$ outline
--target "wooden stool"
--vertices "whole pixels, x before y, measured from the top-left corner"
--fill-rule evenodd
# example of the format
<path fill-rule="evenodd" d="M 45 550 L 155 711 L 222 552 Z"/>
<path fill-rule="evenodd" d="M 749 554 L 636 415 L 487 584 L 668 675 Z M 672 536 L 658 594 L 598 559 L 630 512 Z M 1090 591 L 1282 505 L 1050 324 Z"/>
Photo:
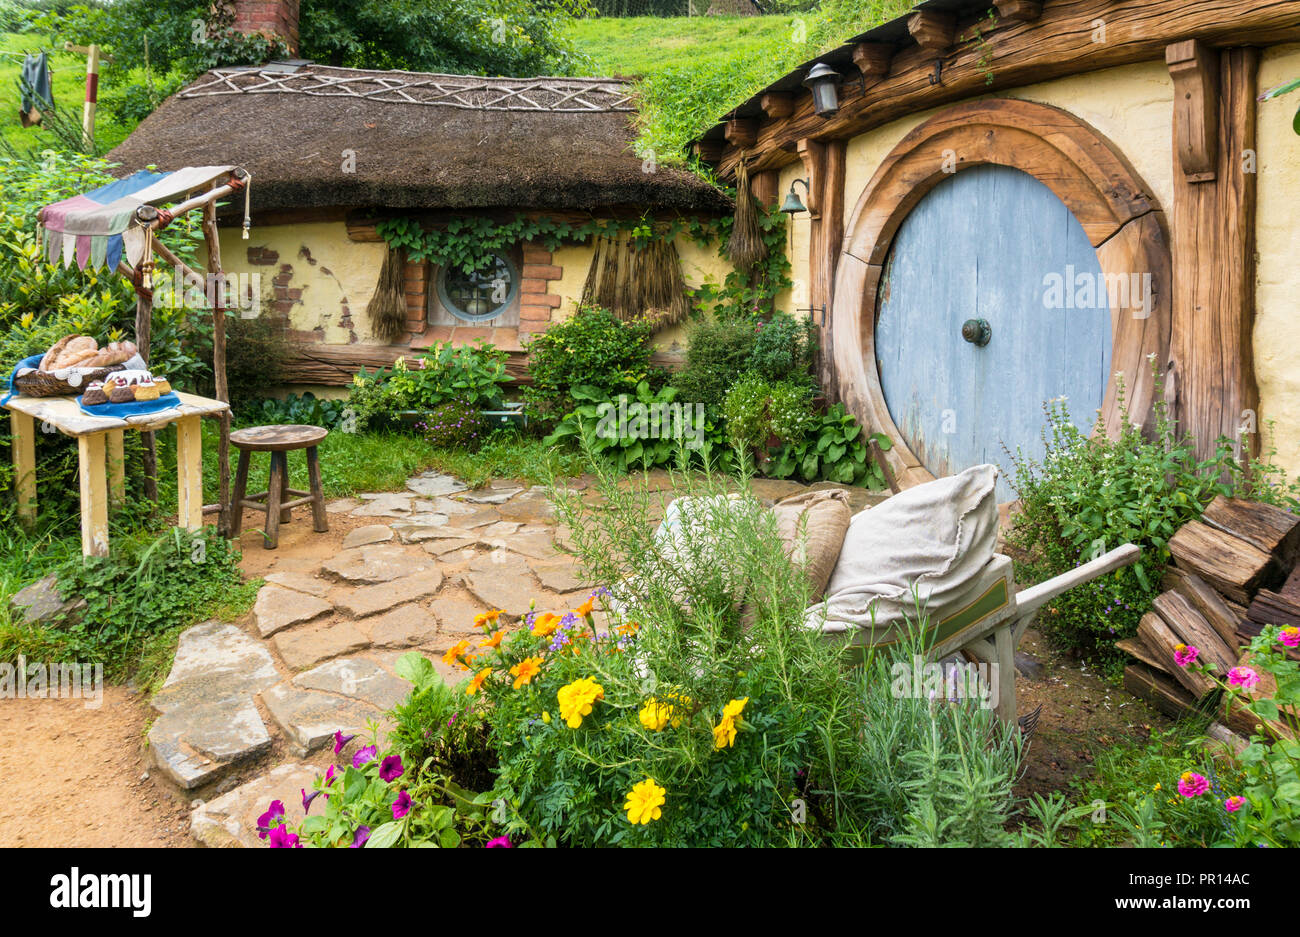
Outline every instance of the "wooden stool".
<path fill-rule="evenodd" d="M 325 428 L 307 425 L 269 425 L 243 429 L 230 433 L 230 441 L 240 452 L 231 504 L 231 538 L 237 540 L 242 526 L 242 510 L 246 507 L 266 512 L 264 549 L 277 548 L 279 525 L 290 521 L 292 508 L 310 502 L 312 506 L 314 530 L 319 533 L 328 531 L 317 449 L 317 444 L 328 434 Z M 245 496 L 251 452 L 269 452 L 271 458 L 268 490 L 250 497 Z M 306 448 L 310 492 L 289 488 L 287 451 Z M 301 496 L 289 501 L 290 495 Z"/>

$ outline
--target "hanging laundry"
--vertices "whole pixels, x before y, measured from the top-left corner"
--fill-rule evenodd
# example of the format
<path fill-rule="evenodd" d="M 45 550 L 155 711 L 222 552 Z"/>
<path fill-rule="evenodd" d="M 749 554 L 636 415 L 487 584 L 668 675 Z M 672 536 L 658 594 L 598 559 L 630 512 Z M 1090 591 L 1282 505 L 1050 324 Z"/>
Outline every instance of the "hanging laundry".
<path fill-rule="evenodd" d="M 23 127 L 41 123 L 42 114 L 36 105 L 40 104 L 48 109 L 53 107 L 52 88 L 52 79 L 46 52 L 38 55 L 28 54 L 24 59 L 20 76 L 21 99 L 19 116 Z"/>

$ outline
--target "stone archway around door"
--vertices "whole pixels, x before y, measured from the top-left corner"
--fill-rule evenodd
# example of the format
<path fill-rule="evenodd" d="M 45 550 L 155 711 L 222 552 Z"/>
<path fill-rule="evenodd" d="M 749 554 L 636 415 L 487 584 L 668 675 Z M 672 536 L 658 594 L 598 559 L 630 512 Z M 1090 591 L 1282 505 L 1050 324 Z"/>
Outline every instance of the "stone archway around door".
<path fill-rule="evenodd" d="M 1162 213 L 1155 199 L 1117 149 L 1095 129 L 1060 108 L 1012 99 L 985 99 L 948 108 L 909 133 L 882 162 L 861 195 L 852 214 L 837 268 L 833 310 L 834 352 L 841 398 L 861 423 L 892 438 L 893 445 L 886 456 L 901 488 L 931 480 L 932 476 L 906 442 L 887 407 L 876 365 L 875 322 L 878 289 L 891 244 L 902 222 L 926 194 L 943 180 L 971 167 L 994 164 L 1021 170 L 1048 186 L 1078 220 L 1095 251 L 1106 282 L 1149 282 L 1150 303 L 1111 304 L 1112 326 L 1111 373 L 1102 406 L 1102 427 L 1114 436 L 1121 426 L 1120 383 L 1130 415 L 1145 417 L 1150 411 L 1156 389 L 1149 356 L 1163 366 L 1168 362 L 1171 306 L 1170 255 Z"/>

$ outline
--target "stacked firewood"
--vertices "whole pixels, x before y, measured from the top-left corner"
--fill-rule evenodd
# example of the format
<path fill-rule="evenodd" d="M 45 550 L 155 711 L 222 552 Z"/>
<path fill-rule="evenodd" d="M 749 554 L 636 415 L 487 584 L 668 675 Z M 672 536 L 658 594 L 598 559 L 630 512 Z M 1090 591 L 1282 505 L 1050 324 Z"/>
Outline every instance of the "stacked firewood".
<path fill-rule="evenodd" d="M 1205 674 L 1178 665 L 1175 658 L 1179 644 L 1198 648 L 1200 662 L 1214 664 L 1215 673 L 1222 679 L 1232 667 L 1249 665 L 1249 654 L 1242 649 L 1268 624 L 1300 625 L 1300 517 L 1266 504 L 1218 497 L 1206 509 L 1201 519 L 1181 527 L 1168 544 L 1174 560 L 1162 583 L 1165 589 L 1139 624 L 1137 636 L 1116 645 L 1135 659 L 1124 671 L 1125 689 L 1173 717 L 1205 708 L 1217 685 Z M 1221 718 L 1231 728 L 1245 736 L 1253 734 L 1257 720 L 1238 705 L 1222 713 Z M 1271 695 L 1277 689 L 1269 674 L 1263 674 L 1251 693 L 1257 698 Z M 1287 728 L 1278 723 L 1271 726 L 1288 736 Z"/>

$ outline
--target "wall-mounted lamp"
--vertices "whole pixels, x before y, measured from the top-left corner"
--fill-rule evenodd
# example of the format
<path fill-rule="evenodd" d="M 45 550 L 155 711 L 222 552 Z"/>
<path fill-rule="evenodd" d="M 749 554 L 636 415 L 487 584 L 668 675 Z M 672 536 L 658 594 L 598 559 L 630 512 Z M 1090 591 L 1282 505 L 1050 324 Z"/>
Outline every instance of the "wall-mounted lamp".
<path fill-rule="evenodd" d="M 838 73 L 824 63 L 818 63 L 810 69 L 802 84 L 810 89 L 815 113 L 819 116 L 826 117 L 835 114 L 838 110 L 838 86 L 842 78 Z"/>
<path fill-rule="evenodd" d="M 800 184 L 804 184 L 806 193 L 810 193 L 808 181 L 804 179 L 796 178 L 792 183 L 790 189 L 779 210 L 784 213 L 790 214 L 801 213 L 807 210 L 804 204 L 795 191 L 795 185 Z"/>

